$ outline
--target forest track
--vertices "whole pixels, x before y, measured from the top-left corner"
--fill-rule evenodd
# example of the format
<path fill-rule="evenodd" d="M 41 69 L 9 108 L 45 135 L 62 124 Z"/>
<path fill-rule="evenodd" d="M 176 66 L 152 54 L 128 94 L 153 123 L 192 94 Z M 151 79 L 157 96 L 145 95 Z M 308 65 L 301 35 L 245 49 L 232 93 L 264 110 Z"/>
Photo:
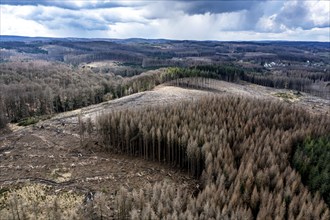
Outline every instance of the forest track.
<path fill-rule="evenodd" d="M 56 125 L 57 130 L 63 132 L 63 129 L 60 125 L 65 125 L 66 128 L 71 125 L 71 129 L 64 129 L 67 132 L 78 126 L 78 115 L 81 114 L 82 119 L 91 118 L 93 122 L 98 115 L 113 111 L 135 108 L 142 108 L 146 106 L 153 106 L 166 105 L 184 101 L 188 101 L 211 95 L 230 95 L 261 99 L 284 101 L 294 106 L 301 107 L 315 114 L 330 114 L 330 100 L 316 97 L 306 93 L 300 93 L 301 95 L 295 99 L 287 99 L 277 96 L 277 94 L 293 94 L 294 92 L 290 90 L 270 88 L 248 83 L 240 84 L 216 80 L 209 80 L 209 85 L 201 89 L 191 88 L 185 88 L 173 86 L 169 86 L 170 83 L 163 85 L 157 86 L 154 90 L 141 92 L 117 99 L 71 111 L 58 114 L 52 118 L 40 123 L 49 130 L 50 125 Z M 71 132 L 71 134 L 77 135 L 77 132 Z"/>
<path fill-rule="evenodd" d="M 158 86 L 153 90 L 130 95 L 125 97 L 76 110 L 59 114 L 49 119 L 30 126 L 12 129 L 11 133 L 6 133 L 0 136 L 0 165 L 1 169 L 0 178 L 0 188 L 11 188 L 24 183 L 38 183 L 52 186 L 58 188 L 66 188 L 75 189 L 79 192 L 94 191 L 103 191 L 107 193 L 115 193 L 122 186 L 131 189 L 140 189 L 149 183 L 153 183 L 167 179 L 176 184 L 191 189 L 199 182 L 183 171 L 169 165 L 159 163 L 155 161 L 147 161 L 141 158 L 134 158 L 124 155 L 106 153 L 97 143 L 97 139 L 89 142 L 87 137 L 83 142 L 83 146 L 80 145 L 78 121 L 78 115 L 81 114 L 83 120 L 90 118 L 94 121 L 100 114 L 119 110 L 143 108 L 149 106 L 170 105 L 174 103 L 199 99 L 209 95 L 225 96 L 229 95 L 271 100 L 285 101 L 294 106 L 301 107 L 315 114 L 328 114 L 330 107 L 330 100 L 321 99 L 304 93 L 298 98 L 292 101 L 283 99 L 275 94 L 290 93 L 293 91 L 281 90 L 248 84 L 235 84 L 222 81 L 212 80 L 209 85 L 210 89 L 200 90 L 196 89 L 162 85 Z"/>

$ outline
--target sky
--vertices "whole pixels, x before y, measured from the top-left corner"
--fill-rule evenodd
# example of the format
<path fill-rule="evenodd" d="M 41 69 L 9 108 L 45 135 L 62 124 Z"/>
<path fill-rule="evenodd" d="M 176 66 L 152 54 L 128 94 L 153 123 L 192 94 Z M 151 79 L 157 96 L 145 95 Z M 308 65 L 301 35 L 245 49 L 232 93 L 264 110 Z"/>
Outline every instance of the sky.
<path fill-rule="evenodd" d="M 54 37 L 103 38 L 136 38 L 159 39 L 198 40 L 238 41 L 277 40 L 308 41 L 330 41 L 330 0 L 210 0 L 206 1 L 192 0 L 134 0 L 128 1 L 110 0 L 0 0 L 0 35 L 8 35 Z"/>

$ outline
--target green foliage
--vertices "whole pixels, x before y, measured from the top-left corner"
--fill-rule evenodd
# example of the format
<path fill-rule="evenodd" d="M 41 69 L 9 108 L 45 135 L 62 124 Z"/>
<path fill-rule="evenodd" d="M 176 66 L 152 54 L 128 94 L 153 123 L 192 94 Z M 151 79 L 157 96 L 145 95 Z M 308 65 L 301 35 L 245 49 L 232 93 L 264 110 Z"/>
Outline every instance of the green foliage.
<path fill-rule="evenodd" d="M 299 171 L 302 177 L 303 182 L 308 185 L 308 186 L 312 192 L 319 192 L 329 206 L 330 204 L 330 136 L 314 139 L 308 138 L 301 144 L 297 148 L 294 154 L 293 160 L 293 164 L 295 168 Z"/>
<path fill-rule="evenodd" d="M 24 119 L 19 122 L 18 125 L 21 126 L 27 126 L 33 124 L 35 124 L 39 122 L 39 119 L 34 117 L 30 117 L 25 119 Z"/>
<path fill-rule="evenodd" d="M 40 121 L 48 120 L 48 119 L 52 118 L 53 115 L 49 114 L 50 115 L 40 115 L 31 117 L 27 117 L 18 121 L 18 125 L 21 126 L 26 126 L 38 123 Z"/>
<path fill-rule="evenodd" d="M 180 78 L 191 77 L 201 77 L 218 79 L 227 81 L 232 82 L 236 81 L 243 77 L 244 73 L 243 69 L 234 66 L 224 65 L 203 65 L 199 66 L 196 66 L 188 68 L 172 67 L 167 69 L 167 72 L 162 75 L 162 81 L 167 81 L 176 79 Z"/>

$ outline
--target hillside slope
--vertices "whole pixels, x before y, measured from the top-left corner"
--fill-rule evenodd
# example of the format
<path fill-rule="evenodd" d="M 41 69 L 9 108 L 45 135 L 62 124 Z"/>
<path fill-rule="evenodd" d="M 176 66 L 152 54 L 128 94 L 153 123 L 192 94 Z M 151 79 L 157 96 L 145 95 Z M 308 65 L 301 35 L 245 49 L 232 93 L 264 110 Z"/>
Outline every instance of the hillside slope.
<path fill-rule="evenodd" d="M 313 97 L 306 94 L 294 95 L 291 91 L 273 89 L 248 84 L 242 85 L 220 81 L 212 80 L 207 89 L 200 90 L 162 85 L 151 91 L 147 91 L 73 111 L 59 114 L 48 120 L 42 121 L 32 126 L 22 127 L 10 124 L 11 132 L 1 135 L 0 140 L 0 166 L 2 171 L 0 175 L 0 188 L 6 190 L 30 183 L 46 184 L 57 190 L 64 191 L 70 190 L 82 195 L 91 192 L 102 192 L 113 195 L 123 186 L 129 190 L 139 189 L 147 184 L 152 184 L 167 178 L 171 183 L 194 192 L 199 182 L 183 171 L 178 170 L 173 167 L 159 163 L 117 154 L 108 154 L 104 152 L 96 136 L 80 135 L 78 114 L 84 122 L 90 118 L 92 122 L 102 113 L 128 109 L 138 109 L 148 106 L 157 106 L 168 105 L 185 101 L 192 101 L 215 95 L 247 97 L 251 98 L 273 100 L 283 100 L 294 105 L 306 108 L 315 113 L 326 113 L 329 109 L 329 101 Z"/>

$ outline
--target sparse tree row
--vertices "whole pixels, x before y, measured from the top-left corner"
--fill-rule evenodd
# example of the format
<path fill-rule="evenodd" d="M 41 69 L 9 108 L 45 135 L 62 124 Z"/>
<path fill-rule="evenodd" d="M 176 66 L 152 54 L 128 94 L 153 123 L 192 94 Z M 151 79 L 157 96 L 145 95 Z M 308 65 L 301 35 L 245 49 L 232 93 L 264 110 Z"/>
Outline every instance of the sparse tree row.
<path fill-rule="evenodd" d="M 113 112 L 100 116 L 97 121 L 97 125 L 100 138 L 107 150 L 114 152 L 138 156 L 151 160 L 172 164 L 187 170 L 191 174 L 201 179 L 202 188 L 198 195 L 192 198 L 185 196 L 176 201 L 170 196 L 164 198 L 160 196 L 166 190 L 162 188 L 152 191 L 153 196 L 157 195 L 156 201 L 166 200 L 165 206 L 161 201 L 158 206 L 151 206 L 152 200 L 138 194 L 133 205 L 124 212 L 126 217 L 130 212 L 132 218 L 143 219 L 147 216 L 156 216 L 156 218 L 181 219 L 219 219 L 223 218 L 242 219 L 330 219 L 329 209 L 318 193 L 313 194 L 302 184 L 300 175 L 291 167 L 290 162 L 296 146 L 307 137 L 315 138 L 330 133 L 330 120 L 328 116 L 312 116 L 300 109 L 291 108 L 284 103 L 272 102 L 234 97 L 208 97 L 203 99 L 169 106 L 149 107 L 144 109 Z M 174 203 L 187 204 L 181 213 L 176 213 Z M 137 206 L 138 201 L 142 202 L 143 206 Z"/>

